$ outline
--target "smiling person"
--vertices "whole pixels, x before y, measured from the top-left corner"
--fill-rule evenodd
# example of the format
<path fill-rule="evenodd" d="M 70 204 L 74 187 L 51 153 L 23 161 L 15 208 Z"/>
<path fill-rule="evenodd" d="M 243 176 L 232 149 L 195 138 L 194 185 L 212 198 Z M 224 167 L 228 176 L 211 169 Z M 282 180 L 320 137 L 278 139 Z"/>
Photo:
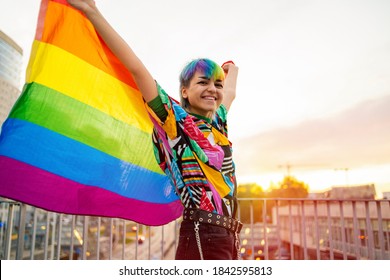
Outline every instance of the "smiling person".
<path fill-rule="evenodd" d="M 228 139 L 227 120 L 227 113 L 236 95 L 236 83 L 239 69 L 230 60 L 221 66 L 207 58 L 196 59 L 188 63 L 183 69 L 180 75 L 180 105 L 163 90 L 129 46 L 109 24 L 98 10 L 93 0 L 68 0 L 69 4 L 83 12 L 111 50 L 131 73 L 144 99 L 150 117 L 154 125 L 153 138 L 153 146 L 157 162 L 170 179 L 184 207 L 176 259 L 211 259 L 228 260 L 240 258 L 240 248 L 239 235 L 242 225 L 236 218 L 238 206 L 236 196 L 237 187 L 234 163 L 232 159 L 232 146 Z"/>

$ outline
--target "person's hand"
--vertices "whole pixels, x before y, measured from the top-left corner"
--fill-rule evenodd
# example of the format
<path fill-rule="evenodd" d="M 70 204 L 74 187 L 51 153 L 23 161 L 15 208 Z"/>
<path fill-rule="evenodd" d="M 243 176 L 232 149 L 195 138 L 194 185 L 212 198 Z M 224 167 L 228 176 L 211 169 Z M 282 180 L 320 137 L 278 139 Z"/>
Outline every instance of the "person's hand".
<path fill-rule="evenodd" d="M 225 75 L 227 75 L 230 69 L 233 68 L 237 68 L 234 63 L 234 62 L 230 60 L 231 61 L 227 61 L 223 63 L 221 67 L 222 67 L 222 68 L 225 73 Z"/>
<path fill-rule="evenodd" d="M 91 0 L 67 0 L 68 3 L 73 7 L 81 11 L 86 14 L 89 11 L 93 10 L 96 8 L 95 3 L 95 1 Z"/>
<path fill-rule="evenodd" d="M 227 61 L 223 63 L 222 66 L 221 66 L 226 76 L 228 74 L 230 69 L 238 69 L 238 68 L 234 63 L 233 61 Z"/>

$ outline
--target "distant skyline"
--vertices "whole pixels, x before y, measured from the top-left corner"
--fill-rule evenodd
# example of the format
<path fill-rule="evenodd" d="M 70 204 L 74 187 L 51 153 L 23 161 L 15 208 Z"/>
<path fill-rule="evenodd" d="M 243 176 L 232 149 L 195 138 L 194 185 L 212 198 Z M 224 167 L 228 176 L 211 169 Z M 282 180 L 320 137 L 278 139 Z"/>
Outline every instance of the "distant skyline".
<path fill-rule="evenodd" d="M 186 61 L 199 57 L 208 57 L 220 63 L 232 59 L 240 68 L 236 100 L 231 108 L 229 119 L 230 138 L 233 142 L 239 183 L 255 180 L 265 188 L 272 182 L 282 181 L 285 169 L 277 167 L 290 163 L 292 175 L 310 184 L 312 190 L 328 188 L 332 185 L 342 183 L 346 176 L 335 168 L 349 168 L 348 179 L 350 184 L 375 183 L 378 193 L 390 190 L 390 118 L 386 109 L 390 104 L 390 0 L 329 0 L 325 1 L 295 0 L 281 0 L 211 1 L 201 0 L 192 2 L 174 0 L 156 1 L 96 0 L 97 5 L 110 22 L 133 48 L 159 82 L 173 97 L 178 98 L 178 74 Z M 26 68 L 36 24 L 40 0 L 14 0 L 0 3 L 0 29 L 15 40 L 24 49 L 24 64 Z"/>

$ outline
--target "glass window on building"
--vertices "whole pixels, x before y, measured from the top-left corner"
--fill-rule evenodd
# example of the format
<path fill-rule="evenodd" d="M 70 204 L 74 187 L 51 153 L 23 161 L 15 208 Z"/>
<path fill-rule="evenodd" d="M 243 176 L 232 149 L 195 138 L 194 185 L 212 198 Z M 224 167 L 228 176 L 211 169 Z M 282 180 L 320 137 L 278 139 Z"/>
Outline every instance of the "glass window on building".
<path fill-rule="evenodd" d="M 22 50 L 11 38 L 1 31 L 0 32 L 0 105 L 0 127 L 5 120 L 13 106 L 20 94 L 20 86 L 22 71 L 22 62 L 23 54 Z"/>

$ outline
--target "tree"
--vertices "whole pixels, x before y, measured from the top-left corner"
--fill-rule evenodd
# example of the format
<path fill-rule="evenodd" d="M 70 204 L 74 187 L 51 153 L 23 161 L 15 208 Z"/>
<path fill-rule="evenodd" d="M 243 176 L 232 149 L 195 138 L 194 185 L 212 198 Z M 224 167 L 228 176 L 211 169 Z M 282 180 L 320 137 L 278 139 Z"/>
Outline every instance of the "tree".
<path fill-rule="evenodd" d="M 242 184 L 238 186 L 237 193 L 237 198 L 243 198 L 240 202 L 239 206 L 240 210 L 240 218 L 243 223 L 251 223 L 251 216 L 254 222 L 263 222 L 263 211 L 264 201 L 252 199 L 255 198 L 306 198 L 308 195 L 309 186 L 305 183 L 298 180 L 292 176 L 288 175 L 283 178 L 283 180 L 277 184 L 271 184 L 269 193 L 265 193 L 262 187 L 254 183 Z M 266 217 L 271 217 L 272 213 L 272 209 L 277 203 L 273 200 L 266 200 Z M 288 201 L 279 201 L 278 205 L 280 206 L 287 205 Z M 244 200 L 248 198 L 252 200 Z"/>
<path fill-rule="evenodd" d="M 269 197 L 274 198 L 306 198 L 308 195 L 309 187 L 306 183 L 299 181 L 294 177 L 289 175 L 288 175 L 284 177 L 283 181 L 279 182 L 279 183 L 275 189 L 275 187 L 271 187 L 271 191 L 270 192 Z"/>
<path fill-rule="evenodd" d="M 271 190 L 268 195 L 269 198 L 306 198 L 308 195 L 309 186 L 305 183 L 297 180 L 294 176 L 286 175 L 281 182 L 276 185 L 271 185 Z M 267 213 L 272 216 L 272 208 L 276 206 L 277 201 L 270 201 L 267 204 Z M 278 206 L 284 206 L 290 202 L 286 201 L 279 201 Z M 294 204 L 299 202 L 292 201 L 290 203 Z"/>
<path fill-rule="evenodd" d="M 257 198 L 265 195 L 262 187 L 259 185 L 255 183 L 248 183 L 246 184 L 242 184 L 238 185 L 237 192 L 237 197 L 246 198 L 251 198 L 255 197 Z"/>
<path fill-rule="evenodd" d="M 262 217 L 262 208 L 263 206 L 262 201 L 256 200 L 240 200 L 239 206 L 240 212 L 240 218 L 241 222 L 246 223 L 251 223 L 251 212 L 253 209 L 252 217 L 254 222 L 260 222 Z M 237 191 L 237 197 L 246 199 L 260 198 L 265 196 L 264 192 L 262 187 L 255 183 L 249 183 L 245 184 L 239 184 Z"/>

